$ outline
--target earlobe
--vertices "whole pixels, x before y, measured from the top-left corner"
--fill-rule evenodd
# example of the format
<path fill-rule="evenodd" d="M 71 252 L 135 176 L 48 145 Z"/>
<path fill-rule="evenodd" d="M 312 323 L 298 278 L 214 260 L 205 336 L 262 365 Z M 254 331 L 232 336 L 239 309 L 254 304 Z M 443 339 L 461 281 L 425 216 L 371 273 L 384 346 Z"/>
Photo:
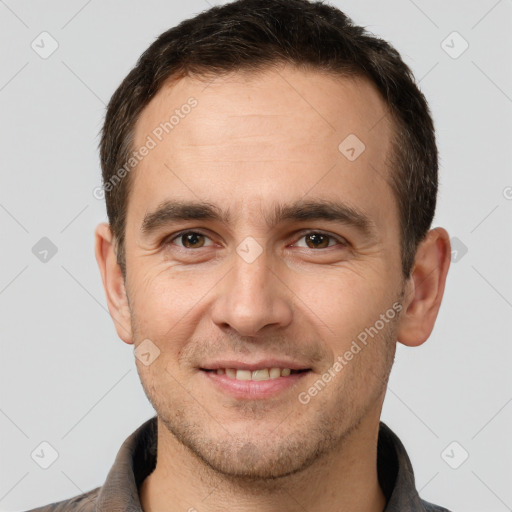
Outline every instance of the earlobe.
<path fill-rule="evenodd" d="M 123 275 L 115 254 L 114 239 L 109 224 L 105 223 L 100 223 L 95 230 L 95 255 L 99 268 L 106 296 L 108 309 L 113 320 L 119 337 L 126 343 L 132 344 L 133 340 L 131 328 L 130 313 Z"/>
<path fill-rule="evenodd" d="M 444 292 L 447 275 L 451 259 L 451 249 L 449 236 L 446 230 L 442 228 L 435 228 L 430 231 L 418 247 L 414 266 L 410 277 L 407 283 L 404 299 L 404 309 L 401 317 L 398 331 L 397 340 L 406 346 L 419 346 L 427 340 L 433 329 L 439 310 Z"/>

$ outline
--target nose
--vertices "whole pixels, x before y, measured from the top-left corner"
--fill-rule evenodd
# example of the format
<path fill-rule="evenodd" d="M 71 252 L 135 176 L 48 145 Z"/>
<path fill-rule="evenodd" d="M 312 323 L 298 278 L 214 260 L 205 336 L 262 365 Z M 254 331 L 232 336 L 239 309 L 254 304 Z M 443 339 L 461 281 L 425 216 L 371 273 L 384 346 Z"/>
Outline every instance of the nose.
<path fill-rule="evenodd" d="M 286 327 L 291 323 L 293 315 L 292 300 L 293 293 L 276 271 L 270 268 L 264 252 L 254 261 L 249 263 L 236 253 L 233 258 L 234 262 L 232 268 L 221 281 L 217 290 L 218 294 L 212 308 L 212 319 L 222 329 L 231 328 L 237 331 L 240 336 L 259 336 L 264 328 L 271 329 L 277 329 Z"/>

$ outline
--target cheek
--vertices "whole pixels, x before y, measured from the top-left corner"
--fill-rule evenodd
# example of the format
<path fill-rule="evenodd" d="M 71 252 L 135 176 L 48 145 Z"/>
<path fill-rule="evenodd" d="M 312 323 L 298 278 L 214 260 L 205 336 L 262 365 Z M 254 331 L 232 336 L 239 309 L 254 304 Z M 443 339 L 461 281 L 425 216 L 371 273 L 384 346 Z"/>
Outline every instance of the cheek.
<path fill-rule="evenodd" d="M 201 308 L 201 298 L 207 295 L 218 278 L 204 274 L 177 272 L 168 267 L 162 268 L 157 267 L 144 271 L 134 273 L 130 299 L 132 310 L 132 316 L 136 323 L 140 337 L 145 337 L 178 342 L 182 338 L 187 338 Z"/>
<path fill-rule="evenodd" d="M 346 390 L 360 387 L 360 391 L 366 393 L 378 392 L 381 386 L 380 382 L 385 376 L 390 363 L 389 359 L 393 347 L 388 344 L 388 338 L 393 337 L 391 331 L 396 320 L 397 311 L 393 307 L 395 299 L 390 285 L 370 279 L 368 274 L 363 276 L 352 272 L 346 272 L 333 278 L 320 280 L 323 284 L 321 288 L 315 287 L 303 288 L 304 302 L 308 307 L 303 307 L 299 314 L 303 314 L 311 330 L 314 326 L 330 356 L 330 362 L 326 364 L 331 368 L 338 361 L 338 371 L 333 370 L 337 377 L 333 390 L 339 386 Z M 380 316 L 385 315 L 384 321 Z"/>
<path fill-rule="evenodd" d="M 360 274 L 347 267 L 339 267 L 331 275 L 315 276 L 301 276 L 296 278 L 296 284 L 290 287 L 296 292 L 299 299 L 297 303 L 308 318 L 322 329 L 326 334 L 339 340 L 339 344 L 343 345 L 350 336 L 356 336 L 361 330 L 374 324 L 392 305 L 391 285 L 384 283 L 378 272 Z"/>

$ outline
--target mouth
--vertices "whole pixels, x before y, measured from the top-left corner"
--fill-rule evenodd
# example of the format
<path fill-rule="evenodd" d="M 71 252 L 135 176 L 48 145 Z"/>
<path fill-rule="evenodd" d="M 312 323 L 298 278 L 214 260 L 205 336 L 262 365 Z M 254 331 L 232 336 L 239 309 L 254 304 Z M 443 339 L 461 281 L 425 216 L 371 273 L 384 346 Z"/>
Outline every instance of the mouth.
<path fill-rule="evenodd" d="M 252 370 L 248 369 L 226 368 L 209 369 L 201 368 L 199 369 L 203 371 L 225 376 L 228 378 L 241 381 L 264 381 L 278 379 L 282 377 L 288 377 L 291 375 L 299 374 L 311 371 L 311 369 L 295 369 L 274 367 L 272 368 L 263 368 Z"/>
<path fill-rule="evenodd" d="M 222 368 L 210 369 L 200 368 L 200 374 L 204 375 L 207 386 L 218 392 L 236 399 L 245 401 L 250 400 L 259 400 L 268 399 L 277 395 L 282 394 L 287 390 L 291 390 L 313 371 L 310 369 L 296 369 L 274 367 L 270 368 L 260 368 L 252 370 L 248 369 L 226 368 Z"/>

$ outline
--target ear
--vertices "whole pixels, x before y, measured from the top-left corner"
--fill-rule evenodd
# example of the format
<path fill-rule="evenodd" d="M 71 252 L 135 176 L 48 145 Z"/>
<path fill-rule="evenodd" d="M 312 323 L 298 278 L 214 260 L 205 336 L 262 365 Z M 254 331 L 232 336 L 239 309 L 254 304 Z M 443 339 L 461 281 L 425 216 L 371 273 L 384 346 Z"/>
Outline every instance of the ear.
<path fill-rule="evenodd" d="M 397 335 L 397 340 L 406 346 L 419 346 L 427 340 L 433 329 L 441 303 L 444 291 L 446 279 L 451 260 L 451 247 L 449 235 L 444 228 L 436 228 L 428 232 L 425 239 L 419 244 L 413 269 L 405 287 L 404 306 Z"/>
<path fill-rule="evenodd" d="M 106 295 L 108 308 L 115 325 L 118 335 L 125 343 L 129 344 L 133 343 L 130 312 L 123 276 L 115 254 L 114 238 L 108 223 L 100 223 L 95 230 L 95 254 Z"/>

